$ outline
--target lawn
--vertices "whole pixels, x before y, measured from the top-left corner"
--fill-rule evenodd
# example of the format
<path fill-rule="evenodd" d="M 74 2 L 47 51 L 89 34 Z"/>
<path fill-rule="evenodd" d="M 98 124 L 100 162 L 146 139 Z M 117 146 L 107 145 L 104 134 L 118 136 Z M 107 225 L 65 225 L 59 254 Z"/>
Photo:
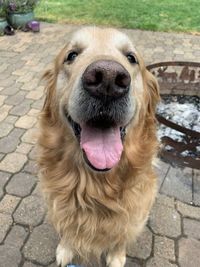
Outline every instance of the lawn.
<path fill-rule="evenodd" d="M 36 9 L 36 15 L 39 19 L 50 22 L 68 23 L 77 24 L 89 24 L 108 25 L 120 27 L 141 29 L 157 31 L 165 31 L 200 32 L 200 0 L 41 0 L 40 3 Z"/>

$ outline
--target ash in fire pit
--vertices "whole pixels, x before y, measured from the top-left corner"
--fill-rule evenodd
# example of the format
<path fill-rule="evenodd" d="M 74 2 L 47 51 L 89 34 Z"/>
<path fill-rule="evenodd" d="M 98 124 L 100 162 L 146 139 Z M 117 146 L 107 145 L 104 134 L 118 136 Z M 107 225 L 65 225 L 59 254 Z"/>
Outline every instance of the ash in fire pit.
<path fill-rule="evenodd" d="M 157 106 L 158 121 L 160 116 L 161 122 L 158 129 L 158 137 L 163 144 L 163 148 L 160 156 L 164 155 L 165 160 L 169 160 L 171 164 L 177 164 L 178 166 L 181 161 L 181 165 L 193 167 L 200 168 L 198 160 L 200 159 L 200 144 L 199 140 L 200 130 L 200 98 L 196 96 L 170 95 L 162 95 L 162 102 Z M 166 120 L 163 124 L 162 120 Z M 168 123 L 171 124 L 168 128 Z M 173 157 L 175 160 L 173 163 Z"/>
<path fill-rule="evenodd" d="M 163 95 L 162 98 L 162 102 L 158 105 L 157 109 L 157 113 L 168 120 L 169 120 L 175 123 L 188 129 L 194 130 L 195 131 L 200 132 L 200 98 L 196 96 L 191 96 L 171 95 Z M 184 141 L 184 134 L 180 132 L 161 124 L 158 130 L 158 135 L 159 139 L 164 136 L 168 136 L 178 141 Z"/>

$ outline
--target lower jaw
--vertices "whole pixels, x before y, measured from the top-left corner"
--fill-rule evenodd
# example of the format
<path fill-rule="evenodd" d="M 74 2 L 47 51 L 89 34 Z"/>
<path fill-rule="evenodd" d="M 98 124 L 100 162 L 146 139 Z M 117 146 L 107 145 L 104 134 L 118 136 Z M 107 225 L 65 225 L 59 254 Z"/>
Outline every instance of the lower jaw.
<path fill-rule="evenodd" d="M 89 161 L 87 157 L 85 152 L 83 151 L 82 150 L 83 154 L 83 157 L 86 163 L 93 171 L 100 172 L 107 172 L 111 170 L 112 169 L 107 168 L 105 169 L 98 169 L 93 166 Z"/>

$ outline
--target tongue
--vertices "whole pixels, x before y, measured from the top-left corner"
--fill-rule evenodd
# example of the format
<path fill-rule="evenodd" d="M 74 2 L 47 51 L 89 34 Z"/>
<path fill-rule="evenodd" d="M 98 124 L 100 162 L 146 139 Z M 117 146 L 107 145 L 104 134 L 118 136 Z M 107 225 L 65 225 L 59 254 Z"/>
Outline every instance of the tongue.
<path fill-rule="evenodd" d="M 87 158 L 92 165 L 93 166 L 97 169 L 109 169 L 111 168 L 119 162 L 123 148 L 121 140 L 120 132 L 120 128 L 100 129 L 94 128 L 84 125 L 80 127 L 82 127 L 81 134 L 81 147 L 84 151 L 86 154 Z"/>

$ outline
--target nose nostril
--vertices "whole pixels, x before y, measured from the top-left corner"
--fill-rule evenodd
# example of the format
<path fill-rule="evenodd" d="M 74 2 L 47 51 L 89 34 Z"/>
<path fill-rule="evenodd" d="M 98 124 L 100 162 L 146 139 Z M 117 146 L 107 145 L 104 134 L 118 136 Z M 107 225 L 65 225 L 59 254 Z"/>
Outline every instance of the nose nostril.
<path fill-rule="evenodd" d="M 96 71 L 96 70 L 94 71 L 87 74 L 89 75 L 86 75 L 84 80 L 85 84 L 90 87 L 91 86 L 97 86 L 102 83 L 103 77 L 103 75 L 101 71 Z"/>
<path fill-rule="evenodd" d="M 117 75 L 115 79 L 115 84 L 120 87 L 125 88 L 127 88 L 130 84 L 130 77 L 124 73 L 121 73 Z"/>
<path fill-rule="evenodd" d="M 95 76 L 96 82 L 95 80 L 95 85 L 98 85 L 102 83 L 103 79 L 103 75 L 101 71 L 96 71 Z"/>

